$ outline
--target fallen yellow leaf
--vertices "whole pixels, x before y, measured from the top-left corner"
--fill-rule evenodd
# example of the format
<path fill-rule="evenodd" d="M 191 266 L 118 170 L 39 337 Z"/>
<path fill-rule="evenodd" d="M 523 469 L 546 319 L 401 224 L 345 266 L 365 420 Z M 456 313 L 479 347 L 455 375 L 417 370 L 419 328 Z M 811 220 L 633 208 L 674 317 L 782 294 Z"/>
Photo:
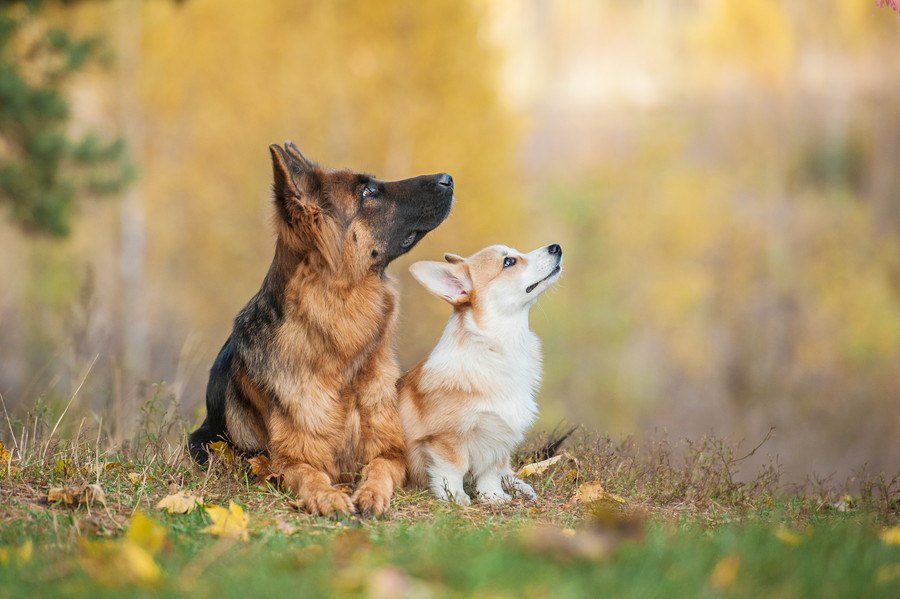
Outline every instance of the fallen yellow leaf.
<path fill-rule="evenodd" d="M 227 509 L 223 507 L 214 505 L 207 506 L 205 510 L 212 520 L 212 523 L 201 531 L 206 533 L 228 538 L 238 538 L 245 541 L 250 537 L 247 528 L 249 521 L 249 516 L 245 514 L 242 508 L 231 500 Z"/>
<path fill-rule="evenodd" d="M 740 556 L 736 554 L 731 554 L 721 559 L 714 567 L 709 580 L 711 586 L 717 590 L 723 590 L 732 585 L 737 576 L 741 562 Z"/>
<path fill-rule="evenodd" d="M 227 463 L 232 463 L 236 461 L 236 456 L 231 446 L 226 441 L 217 441 L 209 443 L 209 450 L 221 460 Z"/>
<path fill-rule="evenodd" d="M 625 503 L 625 499 L 620 496 L 606 491 L 600 482 L 595 481 L 583 484 L 578 489 L 573 499 L 577 503 L 588 504 L 600 501 L 607 501 L 611 500 L 618 503 Z"/>
<path fill-rule="evenodd" d="M 152 554 L 154 554 L 160 550 L 165 543 L 167 534 L 165 528 L 148 517 L 143 512 L 137 511 L 131 518 L 125 533 L 125 539 Z"/>
<path fill-rule="evenodd" d="M 179 492 L 168 495 L 159 501 L 156 505 L 156 509 L 164 509 L 173 514 L 182 514 L 191 513 L 196 506 L 203 503 L 202 497 L 198 497 L 194 496 L 188 492 L 180 491 Z"/>
<path fill-rule="evenodd" d="M 89 507 L 95 503 L 99 503 L 105 506 L 106 502 L 105 493 L 99 485 L 95 484 L 87 485 L 76 485 L 52 488 L 48 490 L 47 499 L 49 503 L 59 503 L 69 506 L 76 506 L 84 504 L 88 505 Z"/>
<path fill-rule="evenodd" d="M 12 547 L 8 546 L 4 547 L 0 547 L 0 564 L 5 564 L 14 558 L 19 563 L 27 563 L 31 559 L 33 551 L 33 544 L 31 539 L 28 539 L 21 545 L 17 547 Z"/>
<path fill-rule="evenodd" d="M 120 586 L 130 584 L 141 584 L 148 585 L 157 582 L 162 576 L 161 570 L 150 552 L 126 538 L 116 540 L 82 541 L 80 563 L 87 574 L 96 581 L 107 586 Z"/>
<path fill-rule="evenodd" d="M 900 545 L 900 525 L 896 525 L 885 529 L 879 535 L 883 542 L 889 545 Z"/>
<path fill-rule="evenodd" d="M 248 459 L 251 470 L 251 472 L 261 480 L 266 481 L 279 478 L 279 474 L 275 472 L 271 469 L 271 464 L 269 459 L 265 454 L 261 454 Z"/>
<path fill-rule="evenodd" d="M 561 455 L 557 455 L 545 460 L 528 464 L 519 469 L 517 473 L 517 477 L 522 478 L 540 474 L 542 474 L 547 471 L 550 467 L 560 461 L 562 457 Z"/>
<path fill-rule="evenodd" d="M 131 483 L 136 485 L 142 482 L 143 478 L 141 474 L 136 472 L 129 472 L 126 476 Z"/>
<path fill-rule="evenodd" d="M 12 465 L 12 456 L 10 451 L 3 445 L 2 441 L 0 441 L 0 478 L 8 475 L 16 474 L 20 471 L 18 467 Z"/>
<path fill-rule="evenodd" d="M 802 537 L 798 534 L 782 526 L 775 530 L 775 536 L 784 543 L 794 546 L 800 545 Z"/>

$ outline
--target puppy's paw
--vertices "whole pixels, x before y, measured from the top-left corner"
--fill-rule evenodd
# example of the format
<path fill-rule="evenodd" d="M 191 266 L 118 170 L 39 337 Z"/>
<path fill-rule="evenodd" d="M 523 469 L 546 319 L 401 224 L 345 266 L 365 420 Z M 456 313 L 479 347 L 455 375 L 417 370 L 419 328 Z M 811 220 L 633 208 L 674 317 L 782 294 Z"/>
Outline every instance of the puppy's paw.
<path fill-rule="evenodd" d="M 483 503 L 488 503 L 495 504 L 510 502 L 513 498 L 508 494 L 502 491 L 494 491 L 480 494 L 479 497 L 479 501 Z"/>
<path fill-rule="evenodd" d="M 355 511 L 353 503 L 348 495 L 336 489 L 330 489 L 307 493 L 303 498 L 304 508 L 309 512 L 315 515 L 330 517 L 348 516 Z"/>
<path fill-rule="evenodd" d="M 537 494 L 536 493 L 531 485 L 519 479 L 513 479 L 513 486 L 515 490 L 518 494 L 524 495 L 528 499 L 533 500 L 537 498 Z"/>
<path fill-rule="evenodd" d="M 458 492 L 459 493 L 452 494 L 447 497 L 448 500 L 458 505 L 463 506 L 470 506 L 472 502 L 468 494 L 462 491 Z"/>
<path fill-rule="evenodd" d="M 363 483 L 350 498 L 361 514 L 381 516 L 388 510 L 390 504 L 391 492 L 386 493 L 374 485 L 370 485 Z"/>

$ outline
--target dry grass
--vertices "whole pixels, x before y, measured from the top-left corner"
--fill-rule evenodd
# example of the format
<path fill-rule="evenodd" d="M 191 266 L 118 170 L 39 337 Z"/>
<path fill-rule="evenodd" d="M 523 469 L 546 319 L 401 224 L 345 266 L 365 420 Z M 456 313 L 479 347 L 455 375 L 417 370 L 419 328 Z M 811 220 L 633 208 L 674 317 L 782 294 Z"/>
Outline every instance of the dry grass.
<path fill-rule="evenodd" d="M 452 511 L 473 522 L 510 522 L 535 519 L 569 527 L 583 516 L 581 506 L 571 501 L 578 487 L 587 482 L 600 481 L 608 491 L 622 496 L 632 508 L 669 520 L 690 517 L 713 524 L 738 520 L 775 509 L 794 520 L 804 520 L 830 510 L 865 510 L 886 524 L 896 522 L 900 508 L 900 475 L 871 474 L 861 470 L 855 481 L 837 485 L 830 481 L 814 481 L 802 487 L 780 486 L 778 465 L 771 461 L 752 476 L 739 479 L 737 469 L 756 449 L 741 452 L 727 441 L 711 437 L 674 443 L 662 437 L 641 444 L 630 438 L 618 441 L 579 429 L 561 446 L 562 459 L 545 472 L 530 479 L 541 497 L 535 502 L 517 500 L 505 505 L 478 505 L 464 509 L 439 503 L 425 491 L 400 490 L 389 518 L 397 522 L 430 520 Z M 84 510 L 85 526 L 101 533 L 114 534 L 137 509 L 152 511 L 158 500 L 175 489 L 187 489 L 209 502 L 220 503 L 235 499 L 265 522 L 288 516 L 302 526 L 329 527 L 336 523 L 298 513 L 290 504 L 290 497 L 274 486 L 254 477 L 245 459 L 228 454 L 216 455 L 203 469 L 194 464 L 184 452 L 186 427 L 172 398 L 161 387 L 143 407 L 137 432 L 129 442 L 114 445 L 105 433 L 102 418 L 75 417 L 70 402 L 55 419 L 45 410 L 36 410 L 17 421 L 5 416 L 3 442 L 8 451 L 1 469 L 0 519 L 7 522 L 37 511 L 48 510 L 47 493 L 51 487 L 89 483 L 98 484 L 106 493 L 106 505 Z M 517 456 L 518 465 L 532 461 L 552 438 L 547 433 L 533 435 Z M 850 494 L 850 483 L 855 483 L 856 494 Z"/>

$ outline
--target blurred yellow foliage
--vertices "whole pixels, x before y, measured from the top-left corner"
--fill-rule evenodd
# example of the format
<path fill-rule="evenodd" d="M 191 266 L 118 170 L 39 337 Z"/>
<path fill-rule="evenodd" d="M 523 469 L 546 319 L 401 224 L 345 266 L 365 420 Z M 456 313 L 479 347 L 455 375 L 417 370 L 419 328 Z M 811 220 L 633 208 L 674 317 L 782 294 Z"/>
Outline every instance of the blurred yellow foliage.
<path fill-rule="evenodd" d="M 795 41 L 791 22 L 783 3 L 776 0 L 718 0 L 712 3 L 712 9 L 698 16 L 698 21 L 689 32 L 689 39 L 697 50 L 716 59 L 716 63 L 724 69 L 743 67 L 760 83 L 779 86 L 784 84 L 796 55 Z"/>
<path fill-rule="evenodd" d="M 134 584 L 141 585 L 153 585 L 162 578 L 163 572 L 153 556 L 163 547 L 167 537 L 166 529 L 140 512 L 136 512 L 132 517 L 122 538 L 111 540 L 104 539 L 94 540 L 80 539 L 80 563 L 89 576 L 101 584 L 112 587 L 120 587 Z"/>
<path fill-rule="evenodd" d="M 207 513 L 213 522 L 201 531 L 220 537 L 240 539 L 246 541 L 249 539 L 249 533 L 247 527 L 249 523 L 249 517 L 239 505 L 230 500 L 228 508 L 215 505 L 210 505 L 205 508 Z"/>

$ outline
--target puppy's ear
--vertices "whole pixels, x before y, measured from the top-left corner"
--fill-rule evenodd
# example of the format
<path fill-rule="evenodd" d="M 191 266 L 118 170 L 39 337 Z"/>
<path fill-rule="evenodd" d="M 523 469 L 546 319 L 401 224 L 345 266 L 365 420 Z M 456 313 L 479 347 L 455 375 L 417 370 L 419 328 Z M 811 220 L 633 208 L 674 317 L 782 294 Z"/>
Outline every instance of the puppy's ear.
<path fill-rule="evenodd" d="M 414 262 L 410 267 L 410 272 L 424 287 L 437 296 L 456 306 L 469 302 L 472 285 L 467 268 L 464 263 L 456 264 L 448 264 L 431 261 Z"/>
<path fill-rule="evenodd" d="M 451 264 L 455 264 L 465 262 L 464 258 L 458 255 L 451 253 L 445 253 L 444 256 L 445 261 Z"/>

